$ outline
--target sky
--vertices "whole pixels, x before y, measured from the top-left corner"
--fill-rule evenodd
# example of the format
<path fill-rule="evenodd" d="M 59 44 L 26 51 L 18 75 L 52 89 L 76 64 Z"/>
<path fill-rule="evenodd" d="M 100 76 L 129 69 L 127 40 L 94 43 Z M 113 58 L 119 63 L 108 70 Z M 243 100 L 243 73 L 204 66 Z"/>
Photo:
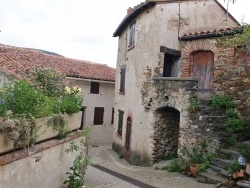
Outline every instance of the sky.
<path fill-rule="evenodd" d="M 126 15 L 128 7 L 132 7 L 142 2 L 144 0 L 38 0 L 0 0 L 0 5 L 1 9 L 0 14 L 0 44 L 39 49 L 54 52 L 69 58 L 84 60 L 104 64 L 115 68 L 117 59 L 118 37 L 114 38 L 112 35 L 119 24 Z M 236 0 L 235 4 L 229 3 L 229 11 L 239 22 L 244 17 L 245 21 L 249 22 L 250 18 L 250 12 L 248 7 L 249 0 Z M 219 0 L 223 6 L 226 6 L 228 0 Z"/>

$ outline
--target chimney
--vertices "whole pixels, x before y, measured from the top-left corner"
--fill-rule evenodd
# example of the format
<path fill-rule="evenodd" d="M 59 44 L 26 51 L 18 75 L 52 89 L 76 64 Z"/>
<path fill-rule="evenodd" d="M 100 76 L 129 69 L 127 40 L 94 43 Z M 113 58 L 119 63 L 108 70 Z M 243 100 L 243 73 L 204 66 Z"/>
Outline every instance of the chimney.
<path fill-rule="evenodd" d="M 129 7 L 127 10 L 127 15 L 133 14 L 131 13 L 135 10 L 133 8 Z"/>

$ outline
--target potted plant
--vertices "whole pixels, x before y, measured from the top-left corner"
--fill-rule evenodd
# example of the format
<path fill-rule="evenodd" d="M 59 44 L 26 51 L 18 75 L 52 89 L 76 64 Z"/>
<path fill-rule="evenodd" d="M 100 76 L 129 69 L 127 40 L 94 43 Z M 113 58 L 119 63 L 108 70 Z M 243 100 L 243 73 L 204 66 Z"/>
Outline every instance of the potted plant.
<path fill-rule="evenodd" d="M 246 144 L 242 143 L 244 144 L 240 144 L 238 148 L 239 148 L 239 152 L 242 157 L 243 157 L 245 162 L 246 162 L 246 172 L 249 176 L 250 174 L 250 145 L 248 144 Z"/>
<path fill-rule="evenodd" d="M 184 147 L 181 149 L 182 159 L 187 161 L 186 162 L 189 164 L 189 169 L 191 173 L 194 177 L 197 177 L 198 173 L 205 170 L 210 163 L 210 161 L 212 157 L 212 153 L 208 151 L 207 146 L 205 143 L 202 143 L 201 145 L 191 148 Z"/>

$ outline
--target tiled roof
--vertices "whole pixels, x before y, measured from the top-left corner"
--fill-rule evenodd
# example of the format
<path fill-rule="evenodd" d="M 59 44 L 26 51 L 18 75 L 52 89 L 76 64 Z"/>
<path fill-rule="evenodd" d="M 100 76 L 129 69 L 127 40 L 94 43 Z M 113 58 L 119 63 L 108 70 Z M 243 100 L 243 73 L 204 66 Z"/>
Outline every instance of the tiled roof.
<path fill-rule="evenodd" d="M 107 66 L 108 65 L 99 64 L 87 61 L 81 60 L 72 59 L 61 56 L 48 54 L 43 51 L 39 50 L 17 47 L 9 46 L 0 44 L 0 71 L 7 75 L 12 76 L 18 79 L 22 79 L 26 77 L 32 77 L 32 72 L 38 68 L 44 67 L 45 68 L 52 68 L 64 74 L 69 77 L 73 77 L 78 78 L 99 80 L 108 81 L 115 81 L 115 69 Z"/>
<path fill-rule="evenodd" d="M 242 32 L 242 27 L 240 26 L 237 26 L 233 27 L 227 27 L 218 29 L 214 29 L 199 31 L 186 33 L 181 37 L 179 38 L 182 40 L 188 40 L 202 38 L 215 37 L 227 35 L 233 35 L 233 34 Z"/>

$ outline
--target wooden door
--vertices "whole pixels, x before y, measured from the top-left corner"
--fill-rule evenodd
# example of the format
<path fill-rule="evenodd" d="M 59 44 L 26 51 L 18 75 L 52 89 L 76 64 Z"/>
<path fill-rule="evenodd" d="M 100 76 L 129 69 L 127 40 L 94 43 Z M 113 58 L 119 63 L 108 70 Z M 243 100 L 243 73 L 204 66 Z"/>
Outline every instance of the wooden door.
<path fill-rule="evenodd" d="M 130 116 L 129 118 L 128 116 L 127 123 L 126 136 L 125 147 L 128 152 L 130 148 L 131 131 L 131 126 L 132 124 Z"/>
<path fill-rule="evenodd" d="M 199 78 L 199 80 L 198 87 L 202 89 L 213 89 L 214 65 L 214 56 L 213 52 L 209 51 L 198 51 L 194 53 L 193 54 L 193 77 Z"/>

